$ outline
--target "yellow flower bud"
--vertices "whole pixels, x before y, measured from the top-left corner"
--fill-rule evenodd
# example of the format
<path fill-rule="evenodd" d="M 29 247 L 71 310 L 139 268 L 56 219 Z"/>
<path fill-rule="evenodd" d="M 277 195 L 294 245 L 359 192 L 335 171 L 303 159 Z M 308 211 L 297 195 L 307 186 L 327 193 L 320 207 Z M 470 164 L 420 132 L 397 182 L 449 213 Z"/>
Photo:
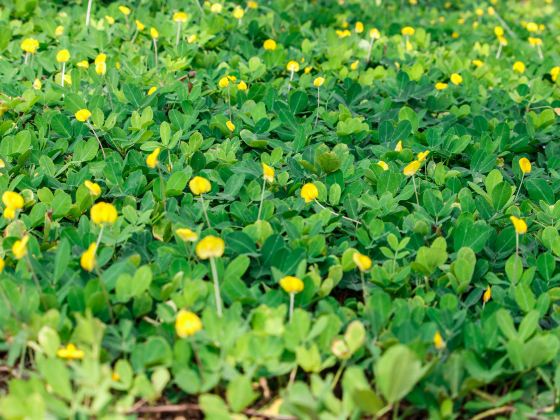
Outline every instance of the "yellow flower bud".
<path fill-rule="evenodd" d="M 423 152 L 419 152 L 417 155 L 417 159 L 421 164 L 424 161 L 429 154 L 430 152 L 431 151 L 427 150 Z"/>
<path fill-rule="evenodd" d="M 486 303 L 491 299 L 492 295 L 492 291 L 490 286 L 488 286 L 485 291 L 483 295 L 483 303 Z"/>
<path fill-rule="evenodd" d="M 364 30 L 364 26 L 362 22 L 358 21 L 355 25 L 355 32 L 358 33 L 362 33 Z"/>
<path fill-rule="evenodd" d="M 515 216 L 510 216 L 510 219 L 514 227 L 516 233 L 519 235 L 525 234 L 527 231 L 527 226 L 526 222 L 522 219 Z"/>
<path fill-rule="evenodd" d="M 118 7 L 118 9 L 123 15 L 128 16 L 130 15 L 131 11 L 131 9 L 126 6 L 122 5 Z"/>
<path fill-rule="evenodd" d="M 98 225 L 111 224 L 115 223 L 117 219 L 118 215 L 116 208 L 112 204 L 104 202 L 99 202 L 92 206 L 90 212 L 90 216 L 93 222 Z"/>
<path fill-rule="evenodd" d="M 101 187 L 97 183 L 86 180 L 84 183 L 85 186 L 88 190 L 91 195 L 95 197 L 99 196 L 101 193 Z"/>
<path fill-rule="evenodd" d="M 274 181 L 275 169 L 270 166 L 264 163 L 262 163 L 263 175 L 263 177 L 266 182 L 273 183 Z"/>
<path fill-rule="evenodd" d="M 27 38 L 22 41 L 22 42 L 20 46 L 23 51 L 27 53 L 34 54 L 35 54 L 39 46 L 39 42 L 36 39 L 32 38 Z"/>
<path fill-rule="evenodd" d="M 151 27 L 150 30 L 150 34 L 151 38 L 156 39 L 160 38 L 159 37 L 159 33 L 157 29 L 153 27 Z"/>
<path fill-rule="evenodd" d="M 513 65 L 512 67 L 514 71 L 521 74 L 525 72 L 525 65 L 524 63 L 520 61 L 516 61 Z"/>
<path fill-rule="evenodd" d="M 202 322 L 200 318 L 193 312 L 184 310 L 180 310 L 177 315 L 175 323 L 175 327 L 176 333 L 179 337 L 183 338 L 191 336 L 195 334 L 202 329 Z"/>
<path fill-rule="evenodd" d="M 139 32 L 143 31 L 145 29 L 145 25 L 140 21 L 139 20 L 135 20 L 135 24 L 136 28 Z"/>
<path fill-rule="evenodd" d="M 403 147 L 402 140 L 399 140 L 394 150 L 397 152 L 401 152 L 403 149 Z"/>
<path fill-rule="evenodd" d="M 247 85 L 244 81 L 240 81 L 237 86 L 237 89 L 240 91 L 246 91 L 248 89 Z"/>
<path fill-rule="evenodd" d="M 221 78 L 218 83 L 218 86 L 223 89 L 229 86 L 229 78 L 226 76 L 225 76 Z"/>
<path fill-rule="evenodd" d="M 406 166 L 403 170 L 403 174 L 408 177 L 415 175 L 415 173 L 419 170 L 420 166 L 420 162 L 418 160 L 414 160 Z"/>
<path fill-rule="evenodd" d="M 80 109 L 75 113 L 75 117 L 78 121 L 82 122 L 86 122 L 91 116 L 91 112 L 87 109 Z"/>
<path fill-rule="evenodd" d="M 227 120 L 229 121 L 226 121 L 226 126 L 230 132 L 233 132 L 235 130 L 235 126 L 233 122 L 231 120 Z"/>
<path fill-rule="evenodd" d="M 177 23 L 184 23 L 186 22 L 188 18 L 188 14 L 184 12 L 175 12 L 173 15 L 173 21 Z"/>
<path fill-rule="evenodd" d="M 294 294 L 299 293 L 304 290 L 304 284 L 302 280 L 296 277 L 292 276 L 286 276 L 279 280 L 280 285 L 284 291 L 290 294 Z"/>
<path fill-rule="evenodd" d="M 148 90 L 147 95 L 150 96 L 157 91 L 157 86 L 153 86 Z"/>
<path fill-rule="evenodd" d="M 58 51 L 56 55 L 56 61 L 60 63 L 66 63 L 70 58 L 70 53 L 67 49 L 63 49 L 63 50 Z"/>
<path fill-rule="evenodd" d="M 77 347 L 73 344 L 69 344 L 65 347 L 63 347 L 57 351 L 57 356 L 60 358 L 68 360 L 79 360 L 83 359 L 84 355 L 83 351 L 76 348 Z"/>
<path fill-rule="evenodd" d="M 322 77 L 318 77 L 314 79 L 313 84 L 314 86 L 318 88 L 322 86 L 324 84 L 325 80 L 326 79 Z"/>
<path fill-rule="evenodd" d="M 319 193 L 317 187 L 312 183 L 306 183 L 302 188 L 300 193 L 301 197 L 305 200 L 306 203 L 313 201 L 318 197 Z"/>
<path fill-rule="evenodd" d="M 353 261 L 361 272 L 364 272 L 370 269 L 372 265 L 372 261 L 369 257 L 358 252 L 355 252 L 352 257 Z"/>
<path fill-rule="evenodd" d="M 203 260 L 211 258 L 218 258 L 222 256 L 224 252 L 225 246 L 224 241 L 220 238 L 215 236 L 209 235 L 204 238 L 197 243 L 195 250 L 198 257 Z"/>
<path fill-rule="evenodd" d="M 241 7 L 235 7 L 232 13 L 232 14 L 234 18 L 239 20 L 243 18 L 245 12 L 244 11 Z"/>
<path fill-rule="evenodd" d="M 443 82 L 439 82 L 435 84 L 435 89 L 440 91 L 448 88 L 448 84 Z"/>
<path fill-rule="evenodd" d="M 298 62 L 293 60 L 291 61 L 289 61 L 286 67 L 288 71 L 293 72 L 298 72 L 300 67 Z"/>
<path fill-rule="evenodd" d="M 274 51 L 277 47 L 277 42 L 271 39 L 266 39 L 263 44 L 263 48 L 268 51 Z"/>
<path fill-rule="evenodd" d="M 410 37 L 414 35 L 415 34 L 415 30 L 413 27 L 407 26 L 401 29 L 401 33 L 403 36 Z"/>
<path fill-rule="evenodd" d="M 19 240 L 15 241 L 12 247 L 12 251 L 14 255 L 14 257 L 18 260 L 22 259 L 27 253 L 27 244 L 29 240 L 29 235 L 25 234 L 21 240 Z"/>
<path fill-rule="evenodd" d="M 82 268 L 86 271 L 91 272 L 95 268 L 96 262 L 96 258 L 95 256 L 97 247 L 95 243 L 91 243 L 86 251 L 83 252 L 80 258 L 80 264 Z"/>
<path fill-rule="evenodd" d="M 175 232 L 180 239 L 186 242 L 194 242 L 198 239 L 198 235 L 190 229 L 186 228 L 179 228 L 175 230 Z"/>
<path fill-rule="evenodd" d="M 7 191 L 3 193 L 2 197 L 2 201 L 5 206 L 16 210 L 23 208 L 24 204 L 24 199 L 22 195 L 16 192 L 11 191 Z"/>
<path fill-rule="evenodd" d="M 381 167 L 384 171 L 387 171 L 389 168 L 388 164 L 385 162 L 381 160 L 377 162 L 377 165 Z"/>
<path fill-rule="evenodd" d="M 80 68 L 87 69 L 89 68 L 89 62 L 87 60 L 83 60 L 76 63 L 76 66 Z"/>
<path fill-rule="evenodd" d="M 161 149 L 158 146 L 157 148 L 153 150 L 153 152 L 148 155 L 146 159 L 146 163 L 149 168 L 153 169 L 157 166 L 158 162 L 158 158 Z"/>
<path fill-rule="evenodd" d="M 210 192 L 211 188 L 211 184 L 208 180 L 204 178 L 199 176 L 196 176 L 190 180 L 189 183 L 189 187 L 191 191 L 194 195 L 199 195 L 204 194 Z"/>
<path fill-rule="evenodd" d="M 524 175 L 530 173 L 532 169 L 532 167 L 531 162 L 526 158 L 524 157 L 520 159 L 518 163 L 521 170 Z"/>
<path fill-rule="evenodd" d="M 437 350 L 441 350 L 445 348 L 446 346 L 446 344 L 442 336 L 439 332 L 440 331 L 436 331 L 435 335 L 434 333 L 433 341 L 434 345 Z"/>
<path fill-rule="evenodd" d="M 59 25 L 55 29 L 55 36 L 59 37 L 63 35 L 64 33 L 64 27 Z"/>
<path fill-rule="evenodd" d="M 457 73 L 453 73 L 450 77 L 451 82 L 455 85 L 459 85 L 461 84 L 463 80 L 462 76 Z"/>

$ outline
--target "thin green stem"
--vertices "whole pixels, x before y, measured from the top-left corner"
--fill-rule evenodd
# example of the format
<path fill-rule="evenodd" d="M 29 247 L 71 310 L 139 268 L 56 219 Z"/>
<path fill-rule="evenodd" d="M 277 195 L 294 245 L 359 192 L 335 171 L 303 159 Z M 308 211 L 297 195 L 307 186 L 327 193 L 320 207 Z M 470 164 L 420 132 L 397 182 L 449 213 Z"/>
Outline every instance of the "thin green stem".
<path fill-rule="evenodd" d="M 319 201 L 315 199 L 314 201 L 317 205 L 323 209 L 328 211 L 335 216 L 340 216 L 344 219 L 357 224 L 361 224 L 361 222 L 357 220 L 344 216 L 343 216 L 329 208 L 328 208 L 320 203 Z"/>
<path fill-rule="evenodd" d="M 159 178 L 160 180 L 160 186 L 161 190 L 162 200 L 164 211 L 165 213 L 166 211 L 166 200 L 165 185 L 161 169 L 159 165 L 159 163 L 157 166 Z"/>
<path fill-rule="evenodd" d="M 222 318 L 222 304 L 218 274 L 216 265 L 215 261 L 213 257 L 210 257 L 210 264 L 212 273 L 214 288 L 215 300 L 218 317 Z"/>
<path fill-rule="evenodd" d="M 289 296 L 289 322 L 291 322 L 293 317 L 294 308 L 295 298 L 295 293 L 290 293 Z"/>
<path fill-rule="evenodd" d="M 106 157 L 103 146 L 101 142 L 101 141 L 92 125 L 87 120 L 86 124 L 88 127 L 92 132 L 97 140 L 102 152 L 102 153 L 104 160 Z"/>
<path fill-rule="evenodd" d="M 265 193 L 266 189 L 266 180 L 267 179 L 263 178 L 263 182 L 261 194 L 259 207 L 258 212 L 257 221 L 259 221 L 261 217 L 264 198 Z"/>
<path fill-rule="evenodd" d="M 516 192 L 516 194 L 514 198 L 514 203 L 516 202 L 520 191 L 523 184 L 525 173 L 523 173 L 522 176 L 519 186 Z"/>
<path fill-rule="evenodd" d="M 413 175 L 412 174 L 412 178 L 414 189 L 415 194 L 417 203 L 418 207 L 419 205 L 419 198 L 417 189 L 415 180 L 415 176 Z"/>
<path fill-rule="evenodd" d="M 208 216 L 206 208 L 204 199 L 202 195 L 200 197 L 202 209 L 205 219 L 209 228 L 211 228 L 212 227 Z"/>

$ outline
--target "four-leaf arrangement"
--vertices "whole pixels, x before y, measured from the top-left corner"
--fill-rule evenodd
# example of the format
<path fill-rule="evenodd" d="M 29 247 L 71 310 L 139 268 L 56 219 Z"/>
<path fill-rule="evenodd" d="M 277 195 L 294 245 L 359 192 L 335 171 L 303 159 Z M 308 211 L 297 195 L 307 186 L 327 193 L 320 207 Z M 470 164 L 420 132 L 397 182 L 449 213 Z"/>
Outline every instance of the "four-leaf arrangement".
<path fill-rule="evenodd" d="M 119 419 L 144 417 L 310 419 L 409 418 L 553 418 L 560 415 L 560 205 L 560 14 L 553 0 L 434 2 L 419 0 L 257 1 L 145 0 L 136 2 L 13 0 L 0 7 L 0 193 L 2 201 L 0 260 L 0 417 L 7 419 L 84 418 Z"/>

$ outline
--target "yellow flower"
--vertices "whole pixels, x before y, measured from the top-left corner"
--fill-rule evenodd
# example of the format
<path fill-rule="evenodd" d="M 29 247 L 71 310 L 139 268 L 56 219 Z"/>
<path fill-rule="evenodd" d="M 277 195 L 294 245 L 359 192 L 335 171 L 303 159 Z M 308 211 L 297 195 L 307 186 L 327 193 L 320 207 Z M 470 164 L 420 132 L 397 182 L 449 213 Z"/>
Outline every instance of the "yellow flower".
<path fill-rule="evenodd" d="M 347 29 L 343 30 L 336 30 L 336 33 L 339 38 L 345 38 L 351 36 L 351 32 Z"/>
<path fill-rule="evenodd" d="M 379 30 L 375 28 L 372 28 L 369 32 L 369 34 L 370 38 L 374 40 L 379 39 L 381 35 L 380 34 Z"/>
<path fill-rule="evenodd" d="M 264 163 L 262 163 L 263 177 L 266 182 L 273 183 L 274 181 L 275 172 L 274 168 Z"/>
<path fill-rule="evenodd" d="M 350 66 L 351 70 L 357 70 L 357 69 L 359 65 L 359 60 L 354 60 L 356 61 L 352 62 Z"/>
<path fill-rule="evenodd" d="M 222 256 L 224 252 L 225 246 L 224 241 L 220 238 L 215 236 L 209 235 L 204 238 L 197 243 L 195 250 L 198 257 L 203 260 L 211 258 L 218 258 Z"/>
<path fill-rule="evenodd" d="M 229 78 L 226 76 L 225 76 L 221 78 L 218 83 L 218 86 L 223 89 L 229 86 Z"/>
<path fill-rule="evenodd" d="M 157 91 L 157 86 L 153 86 L 148 90 L 147 95 L 150 96 Z"/>
<path fill-rule="evenodd" d="M 232 14 L 234 18 L 239 20 L 243 18 L 245 12 L 244 11 L 241 7 L 235 7 L 232 13 Z"/>
<path fill-rule="evenodd" d="M 451 82 L 455 85 L 459 85 L 462 83 L 463 79 L 461 75 L 457 73 L 453 73 L 450 77 Z"/>
<path fill-rule="evenodd" d="M 495 11 L 493 7 L 488 7 L 487 10 L 488 15 L 493 16 L 495 13 Z"/>
<path fill-rule="evenodd" d="M 196 34 L 192 34 L 187 37 L 187 41 L 188 43 L 192 43 L 196 42 L 196 41 L 198 38 Z"/>
<path fill-rule="evenodd" d="M 190 229 L 186 228 L 179 228 L 175 230 L 175 232 L 180 239 L 186 242 L 194 242 L 198 239 L 198 235 Z"/>
<path fill-rule="evenodd" d="M 408 177 L 413 176 L 417 172 L 420 167 L 420 163 L 418 160 L 414 160 L 406 166 L 403 170 L 403 174 Z"/>
<path fill-rule="evenodd" d="M 4 259 L 0 257 L 0 273 L 2 273 L 5 267 L 5 261 Z"/>
<path fill-rule="evenodd" d="M 22 50 L 26 52 L 26 53 L 35 54 L 39 46 L 39 42 L 36 39 L 32 38 L 27 38 L 22 41 L 21 45 L 20 45 Z"/>
<path fill-rule="evenodd" d="M 301 197 L 305 200 L 306 203 L 313 201 L 318 197 L 319 193 L 317 187 L 312 183 L 306 183 L 302 188 L 300 193 Z"/>
<path fill-rule="evenodd" d="M 424 161 L 431 151 L 427 150 L 423 152 L 419 152 L 417 155 L 417 159 L 421 164 Z"/>
<path fill-rule="evenodd" d="M 115 21 L 114 17 L 107 15 L 106 14 L 105 19 L 109 25 L 114 25 L 115 23 Z"/>
<path fill-rule="evenodd" d="M 200 318 L 194 313 L 190 311 L 184 310 L 180 310 L 177 315 L 175 323 L 175 329 L 178 336 L 182 338 L 188 337 L 193 335 L 202 329 L 202 323 Z"/>
<path fill-rule="evenodd" d="M 248 1 L 247 3 L 247 7 L 251 9 L 257 9 L 258 5 L 259 4 L 255 1 Z"/>
<path fill-rule="evenodd" d="M 115 371 L 113 371 L 111 375 L 111 377 L 112 381 L 116 382 L 120 381 L 121 378 L 119 374 Z"/>
<path fill-rule="evenodd" d="M 530 33 L 538 32 L 539 28 L 538 24 L 537 24 L 534 22 L 528 22 L 526 26 L 527 31 L 532 32 Z"/>
<path fill-rule="evenodd" d="M 314 86 L 318 88 L 322 86 L 324 84 L 325 80 L 326 79 L 322 77 L 318 77 L 314 79 L 313 84 Z"/>
<path fill-rule="evenodd" d="M 29 240 L 29 236 L 27 234 L 23 236 L 21 240 L 19 240 L 15 241 L 12 247 L 12 251 L 14 255 L 15 258 L 19 260 L 23 258 L 27 253 L 27 244 Z"/>
<path fill-rule="evenodd" d="M 104 53 L 99 53 L 96 57 L 94 61 L 95 63 L 96 64 L 104 62 L 106 62 L 107 55 Z"/>
<path fill-rule="evenodd" d="M 364 26 L 362 22 L 358 21 L 355 25 L 355 32 L 358 33 L 362 33 L 364 30 Z"/>
<path fill-rule="evenodd" d="M 83 359 L 84 355 L 84 351 L 77 349 L 77 347 L 73 344 L 69 344 L 65 347 L 63 347 L 57 351 L 57 356 L 60 358 L 70 360 L 78 360 Z"/>
<path fill-rule="evenodd" d="M 9 207 L 5 207 L 3 213 L 3 217 L 9 220 L 15 219 L 17 210 L 13 208 Z"/>
<path fill-rule="evenodd" d="M 70 53 L 67 49 L 63 49 L 63 50 L 58 51 L 56 55 L 56 61 L 60 63 L 66 63 L 70 58 Z"/>
<path fill-rule="evenodd" d="M 381 160 L 377 162 L 377 165 L 381 167 L 384 171 L 387 171 L 389 168 L 388 164 L 385 162 Z"/>
<path fill-rule="evenodd" d="M 101 187 L 97 183 L 86 180 L 84 183 L 85 186 L 88 190 L 91 195 L 96 197 L 100 195 L 101 193 Z"/>
<path fill-rule="evenodd" d="M 525 72 L 525 65 L 524 63 L 520 61 L 516 61 L 513 65 L 513 67 L 512 67 L 514 71 L 521 74 Z"/>
<path fill-rule="evenodd" d="M 504 30 L 501 26 L 497 26 L 494 28 L 494 32 L 497 38 L 500 38 L 504 36 Z"/>
<path fill-rule="evenodd" d="M 86 271 L 91 272 L 95 268 L 96 262 L 96 258 L 95 256 L 97 247 L 95 243 L 91 243 L 86 251 L 83 252 L 80 258 L 80 264 L 82 268 Z"/>
<path fill-rule="evenodd" d="M 520 159 L 518 163 L 521 170 L 524 175 L 530 173 L 532 169 L 531 162 L 526 158 L 524 157 Z"/>
<path fill-rule="evenodd" d="M 458 32 L 453 32 L 451 36 L 452 36 L 453 40 L 454 39 L 460 38 L 458 37 L 460 36 Z"/>
<path fill-rule="evenodd" d="M 128 16 L 130 15 L 131 11 L 131 9 L 126 6 L 122 5 L 118 7 L 118 9 L 123 15 Z"/>
<path fill-rule="evenodd" d="M 550 70 L 551 80 L 555 82 L 558 78 L 560 74 L 560 66 L 555 66 Z"/>
<path fill-rule="evenodd" d="M 506 38 L 502 36 L 500 37 L 498 37 L 498 42 L 499 40 L 500 45 L 505 46 L 509 45 L 508 44 L 508 42 Z"/>
<path fill-rule="evenodd" d="M 479 17 L 483 16 L 484 14 L 484 10 L 481 8 L 476 8 L 475 10 L 475 14 Z"/>
<path fill-rule="evenodd" d="M 173 15 L 173 21 L 177 23 L 184 23 L 186 22 L 188 18 L 188 14 L 184 12 L 175 12 Z"/>
<path fill-rule="evenodd" d="M 401 29 L 401 34 L 404 36 L 409 37 L 414 35 L 415 34 L 415 30 L 413 27 L 407 26 Z"/>
<path fill-rule="evenodd" d="M 215 3 L 211 5 L 210 10 L 213 13 L 221 13 L 223 8 L 222 4 L 218 3 Z"/>
<path fill-rule="evenodd" d="M 157 148 L 153 150 L 153 152 L 148 155 L 146 159 L 146 163 L 148 167 L 152 169 L 156 167 L 158 163 L 158 158 L 161 149 L 158 146 Z"/>
<path fill-rule="evenodd" d="M 401 152 L 403 149 L 403 147 L 402 140 L 399 140 L 394 150 L 397 152 Z"/>
<path fill-rule="evenodd" d="M 89 68 L 89 62 L 87 60 L 83 60 L 76 63 L 76 66 L 80 68 L 87 69 Z"/>
<path fill-rule="evenodd" d="M 100 62 L 96 62 L 95 65 L 95 70 L 96 74 L 101 75 L 105 75 L 107 67 L 106 62 L 102 61 Z"/>
<path fill-rule="evenodd" d="M 237 86 L 237 89 L 240 91 L 246 91 L 248 89 L 247 85 L 244 81 L 240 81 Z"/>
<path fill-rule="evenodd" d="M 41 83 L 40 79 L 36 78 L 33 83 L 33 89 L 38 90 L 40 90 L 42 86 L 42 81 Z"/>
<path fill-rule="evenodd" d="M 64 27 L 59 25 L 55 29 L 55 36 L 59 37 L 63 35 L 64 33 Z"/>
<path fill-rule="evenodd" d="M 304 73 L 307 74 L 309 74 L 313 68 L 312 66 L 306 66 L 304 69 Z"/>
<path fill-rule="evenodd" d="M 437 350 L 441 350 L 446 347 L 446 344 L 441 335 L 439 331 L 436 331 L 435 335 L 434 333 L 433 341 L 434 345 Z"/>
<path fill-rule="evenodd" d="M 159 33 L 157 29 L 153 27 L 151 27 L 150 30 L 150 34 L 151 38 L 156 39 L 160 38 L 159 37 Z"/>
<path fill-rule="evenodd" d="M 268 51 L 273 51 L 277 48 L 277 44 L 275 40 L 271 39 L 267 39 L 263 44 L 263 48 Z"/>
<path fill-rule="evenodd" d="M 8 207 L 17 210 L 23 208 L 24 204 L 24 200 L 23 196 L 16 192 L 11 191 L 7 191 L 3 193 L 2 197 L 2 201 L 6 207 Z"/>
<path fill-rule="evenodd" d="M 90 117 L 91 116 L 91 112 L 87 109 L 80 109 L 75 113 L 75 117 L 78 121 L 82 122 L 86 122 Z"/>
<path fill-rule="evenodd" d="M 136 27 L 139 32 L 143 31 L 145 29 L 145 25 L 140 21 L 136 19 L 135 22 Z"/>
<path fill-rule="evenodd" d="M 529 37 L 528 40 L 531 46 L 541 46 L 542 44 L 542 39 L 537 37 Z"/>
<path fill-rule="evenodd" d="M 516 232 L 516 234 L 521 235 L 526 233 L 527 231 L 527 226 L 526 222 L 522 219 L 515 216 L 510 216 L 510 219 L 513 225 Z"/>
<path fill-rule="evenodd" d="M 296 277 L 292 276 L 286 276 L 280 279 L 279 283 L 282 289 L 286 292 L 290 294 L 295 294 L 301 292 L 304 288 L 304 284 L 302 280 Z"/>
<path fill-rule="evenodd" d="M 189 187 L 191 191 L 194 195 L 199 195 L 204 194 L 210 192 L 211 188 L 211 184 L 208 180 L 204 178 L 199 176 L 196 176 L 190 180 L 189 183 Z"/>
<path fill-rule="evenodd" d="M 364 272 L 370 269 L 372 265 L 372 261 L 369 257 L 358 252 L 355 252 L 352 257 L 353 261 L 361 272 Z"/>
<path fill-rule="evenodd" d="M 235 126 L 233 122 L 231 120 L 227 120 L 229 121 L 226 121 L 226 126 L 230 132 L 233 132 L 235 130 Z"/>
<path fill-rule="evenodd" d="M 472 64 L 478 68 L 482 67 L 484 64 L 484 62 L 478 59 L 474 59 L 476 60 L 472 60 Z"/>
<path fill-rule="evenodd" d="M 491 299 L 492 295 L 492 291 L 490 286 L 488 286 L 485 291 L 483 295 L 483 303 L 486 303 Z"/>
<path fill-rule="evenodd" d="M 109 224 L 113 224 L 117 220 L 118 214 L 116 208 L 112 204 L 104 202 L 99 202 L 91 207 L 90 212 L 90 216 L 93 222 L 98 225 Z"/>
<path fill-rule="evenodd" d="M 288 62 L 286 67 L 288 71 L 293 72 L 298 72 L 300 67 L 298 62 L 293 60 Z"/>
<path fill-rule="evenodd" d="M 448 84 L 443 82 L 439 82 L 435 84 L 435 89 L 440 91 L 448 88 Z"/>

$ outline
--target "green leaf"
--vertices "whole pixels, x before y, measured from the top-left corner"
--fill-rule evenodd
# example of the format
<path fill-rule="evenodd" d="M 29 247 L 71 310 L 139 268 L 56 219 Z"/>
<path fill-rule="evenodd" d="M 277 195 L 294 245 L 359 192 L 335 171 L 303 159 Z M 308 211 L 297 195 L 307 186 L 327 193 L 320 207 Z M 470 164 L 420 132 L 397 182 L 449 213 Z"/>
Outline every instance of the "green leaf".
<path fill-rule="evenodd" d="M 250 378 L 244 375 L 239 375 L 230 382 L 226 390 L 226 398 L 230 406 L 234 412 L 240 412 L 251 404 L 257 398 L 257 394 L 253 390 Z"/>
<path fill-rule="evenodd" d="M 168 197 L 172 197 L 181 195 L 187 184 L 189 179 L 189 175 L 183 171 L 179 171 L 173 173 L 169 178 L 166 183 L 166 194 Z"/>

